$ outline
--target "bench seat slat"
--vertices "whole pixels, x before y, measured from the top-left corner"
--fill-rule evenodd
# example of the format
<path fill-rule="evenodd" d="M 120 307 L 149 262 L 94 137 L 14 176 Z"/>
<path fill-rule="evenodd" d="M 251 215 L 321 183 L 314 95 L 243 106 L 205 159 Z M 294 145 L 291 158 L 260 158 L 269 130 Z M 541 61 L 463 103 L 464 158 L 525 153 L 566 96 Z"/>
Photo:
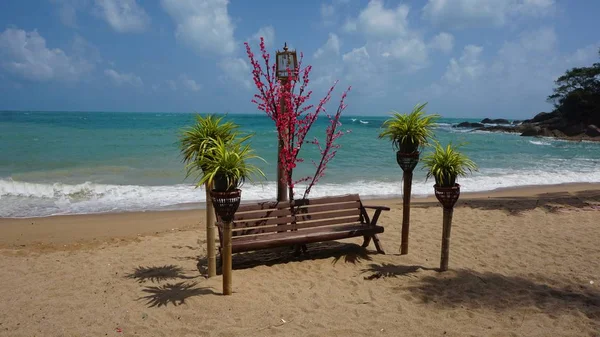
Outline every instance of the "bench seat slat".
<path fill-rule="evenodd" d="M 380 226 L 366 226 L 362 224 L 353 224 L 335 227 L 315 228 L 308 230 L 280 233 L 276 233 L 268 235 L 244 236 L 233 240 L 232 249 L 233 253 L 253 250 L 267 248 L 272 248 L 284 246 L 290 246 L 296 244 L 302 244 L 325 241 L 344 239 L 359 236 L 383 233 L 384 228 Z"/>

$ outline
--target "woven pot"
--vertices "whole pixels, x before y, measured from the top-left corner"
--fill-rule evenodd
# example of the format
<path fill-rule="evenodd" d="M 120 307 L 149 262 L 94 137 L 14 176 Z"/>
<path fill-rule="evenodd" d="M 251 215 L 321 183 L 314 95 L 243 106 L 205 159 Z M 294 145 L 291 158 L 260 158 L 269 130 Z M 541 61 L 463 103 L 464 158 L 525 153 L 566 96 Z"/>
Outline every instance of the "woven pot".
<path fill-rule="evenodd" d="M 435 183 L 434 188 L 436 197 L 441 204 L 445 208 L 453 208 L 455 204 L 459 198 L 460 194 L 460 184 L 455 184 L 451 187 L 441 187 L 436 184 Z"/>
<path fill-rule="evenodd" d="M 231 222 L 240 204 L 241 198 L 241 190 L 237 189 L 230 191 L 218 191 L 213 189 L 211 192 L 211 197 L 215 211 L 220 218 L 225 222 Z"/>
<path fill-rule="evenodd" d="M 405 153 L 398 151 L 396 154 L 397 162 L 402 169 L 404 171 L 408 172 L 412 172 L 418 163 L 419 161 L 419 157 L 420 153 L 418 151 L 410 153 Z"/>

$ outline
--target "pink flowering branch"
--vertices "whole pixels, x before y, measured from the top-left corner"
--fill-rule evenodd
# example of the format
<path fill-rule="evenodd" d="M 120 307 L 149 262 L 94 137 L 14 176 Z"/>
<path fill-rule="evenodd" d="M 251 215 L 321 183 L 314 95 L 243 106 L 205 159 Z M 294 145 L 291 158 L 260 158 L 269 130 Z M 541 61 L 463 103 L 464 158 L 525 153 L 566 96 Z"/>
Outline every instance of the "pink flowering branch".
<path fill-rule="evenodd" d="M 325 143 L 324 148 L 319 144 L 318 140 L 306 141 L 306 137 L 320 114 L 325 111 L 326 104 L 330 101 L 332 93 L 337 84 L 337 80 L 316 106 L 312 104 L 306 104 L 311 97 L 313 91 L 306 88 L 310 82 L 309 76 L 312 69 L 310 65 L 302 68 L 303 56 L 301 52 L 297 68 L 293 70 L 287 69 L 287 80 L 282 81 L 278 79 L 276 72 L 276 65 L 270 63 L 270 55 L 266 50 L 264 40 L 261 36 L 260 45 L 261 56 L 264 63 L 264 69 L 259 61 L 254 55 L 248 43 L 244 43 L 252 68 L 252 76 L 258 92 L 251 101 L 257 105 L 258 109 L 264 111 L 275 123 L 278 134 L 278 140 L 280 144 L 280 154 L 278 160 L 279 167 L 283 169 L 282 180 L 288 187 L 290 201 L 294 196 L 294 187 L 300 183 L 308 182 L 302 198 L 307 197 L 314 185 L 324 176 L 327 164 L 335 155 L 340 146 L 334 142 L 345 133 L 336 129 L 341 125 L 340 118 L 342 112 L 346 107 L 344 101 L 350 88 L 343 93 L 340 103 L 334 116 L 327 115 L 329 119 L 329 125 L 326 130 Z M 319 162 L 314 161 L 316 170 L 314 175 L 293 180 L 293 172 L 298 163 L 303 163 L 303 158 L 298 157 L 304 143 L 311 143 L 317 146 L 321 154 Z"/>

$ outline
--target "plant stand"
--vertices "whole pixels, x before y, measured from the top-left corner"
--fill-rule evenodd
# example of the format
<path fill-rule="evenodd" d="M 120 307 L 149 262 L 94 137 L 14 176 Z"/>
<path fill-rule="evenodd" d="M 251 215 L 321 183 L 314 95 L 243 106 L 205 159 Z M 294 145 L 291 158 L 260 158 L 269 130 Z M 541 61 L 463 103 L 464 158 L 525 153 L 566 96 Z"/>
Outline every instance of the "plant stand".
<path fill-rule="evenodd" d="M 221 253 L 222 261 L 223 287 L 223 295 L 232 295 L 232 246 L 231 242 L 232 238 L 232 223 L 235 213 L 240 205 L 241 197 L 241 192 L 240 188 L 235 190 L 226 192 L 222 192 L 213 190 L 211 193 L 211 197 L 215 211 L 223 221 L 223 245 Z"/>
<path fill-rule="evenodd" d="M 212 202 L 211 194 L 211 190 L 207 182 L 205 185 L 206 193 L 206 238 L 207 260 L 208 278 L 216 276 L 216 264 L 215 229 L 215 214 Z"/>
<path fill-rule="evenodd" d="M 460 185 L 456 183 L 454 187 L 440 187 L 436 184 L 434 187 L 436 197 L 443 207 L 443 223 L 442 242 L 440 266 L 440 271 L 447 271 L 448 269 L 451 228 L 454 206 L 460 195 Z"/>
<path fill-rule="evenodd" d="M 410 206 L 413 171 L 419 161 L 419 152 L 409 153 L 402 153 L 398 151 L 397 154 L 397 161 L 403 172 L 403 180 L 404 184 L 403 189 L 403 209 L 402 232 L 402 236 L 400 250 L 401 255 L 405 255 L 408 254 L 409 233 L 410 221 Z"/>

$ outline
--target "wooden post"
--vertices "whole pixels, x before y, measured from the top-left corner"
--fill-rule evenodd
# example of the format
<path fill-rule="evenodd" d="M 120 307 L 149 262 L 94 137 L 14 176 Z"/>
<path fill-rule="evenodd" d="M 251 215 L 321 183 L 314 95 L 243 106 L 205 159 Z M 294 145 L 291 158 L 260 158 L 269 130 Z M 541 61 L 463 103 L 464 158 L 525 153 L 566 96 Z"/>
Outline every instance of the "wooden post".
<path fill-rule="evenodd" d="M 277 164 L 277 202 L 287 201 L 288 197 L 287 184 L 283 181 L 284 173 L 283 168 L 280 161 L 280 157 L 281 151 L 283 147 L 283 138 L 278 136 L 279 140 L 278 141 Z"/>
<path fill-rule="evenodd" d="M 280 161 L 281 152 L 283 147 L 285 143 L 285 138 L 289 135 L 285 134 L 278 134 L 278 138 L 277 167 L 277 202 L 288 201 L 288 195 L 287 184 L 283 180 L 285 173 Z M 279 114 L 283 115 L 286 113 L 284 96 L 282 95 L 280 102 L 280 109 Z M 281 84 L 284 88 L 287 83 L 287 80 L 281 78 Z"/>
<path fill-rule="evenodd" d="M 404 179 L 403 194 L 403 210 L 402 231 L 402 235 L 400 251 L 401 255 L 405 255 L 408 254 L 409 237 L 410 215 L 411 190 L 412 184 L 413 172 L 412 171 L 405 171 L 403 181 Z"/>
<path fill-rule="evenodd" d="M 216 258 L 215 235 L 215 226 L 216 218 L 211 196 L 210 193 L 211 186 L 207 183 L 205 184 L 206 194 L 206 241 L 208 276 L 209 278 L 216 276 Z"/>
<path fill-rule="evenodd" d="M 453 213 L 453 208 L 449 208 L 443 207 L 443 232 L 441 254 L 440 271 L 448 271 L 449 255 L 449 248 L 450 244 L 451 228 Z"/>
<path fill-rule="evenodd" d="M 223 231 L 223 239 L 224 243 L 222 249 L 222 264 L 223 286 L 223 295 L 232 295 L 232 242 L 231 244 L 232 236 L 232 221 L 224 222 Z"/>

